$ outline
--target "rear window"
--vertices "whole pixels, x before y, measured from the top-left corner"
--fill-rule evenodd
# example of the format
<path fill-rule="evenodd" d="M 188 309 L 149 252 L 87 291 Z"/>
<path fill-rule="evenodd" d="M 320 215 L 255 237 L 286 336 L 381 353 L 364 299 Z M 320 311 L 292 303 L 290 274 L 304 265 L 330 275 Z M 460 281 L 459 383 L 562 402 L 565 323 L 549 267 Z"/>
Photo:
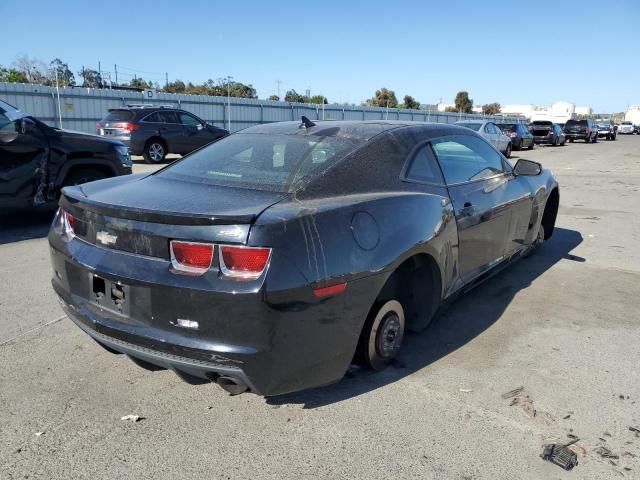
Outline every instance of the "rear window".
<path fill-rule="evenodd" d="M 516 124 L 499 124 L 498 126 L 504 134 L 505 133 L 509 133 L 516 132 L 518 131 L 517 126 Z"/>
<path fill-rule="evenodd" d="M 632 125 L 632 122 L 628 121 L 624 121 L 623 120 L 622 125 Z"/>
<path fill-rule="evenodd" d="M 588 124 L 587 120 L 569 120 L 565 123 L 565 127 L 580 126 L 588 126 Z"/>
<path fill-rule="evenodd" d="M 102 122 L 127 122 L 131 121 L 134 117 L 134 113 L 128 110 L 113 110 L 108 113 L 102 120 Z"/>
<path fill-rule="evenodd" d="M 475 131 L 479 131 L 482 125 L 481 123 L 458 123 L 457 125 L 465 127 L 471 129 Z"/>
<path fill-rule="evenodd" d="M 290 192 L 299 188 L 337 163 L 366 141 L 339 137 L 325 137 L 309 135 L 290 135 L 238 133 L 230 136 L 190 155 L 159 172 L 158 176 L 214 185 L 233 186 L 281 192 Z"/>

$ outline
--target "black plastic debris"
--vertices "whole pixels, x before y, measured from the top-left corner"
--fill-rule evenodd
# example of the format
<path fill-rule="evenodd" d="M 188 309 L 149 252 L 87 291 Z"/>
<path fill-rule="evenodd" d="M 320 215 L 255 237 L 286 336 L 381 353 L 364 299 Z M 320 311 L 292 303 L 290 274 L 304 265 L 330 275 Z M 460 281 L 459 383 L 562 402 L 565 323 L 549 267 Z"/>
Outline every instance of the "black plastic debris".
<path fill-rule="evenodd" d="M 557 465 L 568 471 L 574 468 L 578 463 L 577 454 L 567 447 L 578 440 L 574 440 L 574 441 L 564 445 L 556 444 L 550 444 L 544 445 L 541 457 L 545 460 Z"/>

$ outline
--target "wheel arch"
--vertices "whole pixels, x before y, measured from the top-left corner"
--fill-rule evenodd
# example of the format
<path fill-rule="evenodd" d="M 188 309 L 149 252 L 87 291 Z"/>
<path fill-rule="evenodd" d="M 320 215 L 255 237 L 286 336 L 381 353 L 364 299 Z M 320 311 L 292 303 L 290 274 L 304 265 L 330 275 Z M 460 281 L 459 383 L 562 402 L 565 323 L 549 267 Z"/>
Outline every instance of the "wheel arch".
<path fill-rule="evenodd" d="M 541 222 L 544 229 L 544 236 L 545 240 L 549 239 L 552 235 L 555 227 L 559 205 L 559 190 L 556 185 L 550 192 L 545 205 Z"/>
<path fill-rule="evenodd" d="M 405 312 L 406 325 L 408 330 L 417 331 L 424 329 L 433 318 L 442 301 L 442 275 L 440 267 L 434 256 L 425 252 L 420 252 L 412 255 L 400 262 L 387 278 L 376 297 L 372 309 L 379 303 L 392 299 L 397 299 L 402 305 Z"/>
<path fill-rule="evenodd" d="M 62 187 L 66 178 L 75 172 L 85 169 L 97 170 L 104 173 L 108 177 L 118 176 L 116 168 L 110 162 L 96 159 L 76 159 L 65 162 L 57 176 L 55 182 L 55 186 L 58 188 Z"/>

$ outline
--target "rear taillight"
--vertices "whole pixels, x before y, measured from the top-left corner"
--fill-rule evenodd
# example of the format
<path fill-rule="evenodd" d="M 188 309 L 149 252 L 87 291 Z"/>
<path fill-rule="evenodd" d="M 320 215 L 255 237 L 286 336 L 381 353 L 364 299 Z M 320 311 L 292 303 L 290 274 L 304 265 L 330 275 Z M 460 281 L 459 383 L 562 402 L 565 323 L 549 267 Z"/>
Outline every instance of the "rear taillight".
<path fill-rule="evenodd" d="M 549 136 L 553 136 L 554 133 L 553 130 L 549 130 L 548 135 Z"/>
<path fill-rule="evenodd" d="M 117 128 L 125 130 L 129 132 L 136 131 L 139 127 L 139 125 L 130 123 L 119 123 L 114 125 L 115 128 Z"/>
<path fill-rule="evenodd" d="M 240 247 L 228 246 L 219 246 L 220 269 L 225 276 L 233 278 L 237 280 L 253 280 L 259 278 L 266 269 L 271 253 L 271 248 Z"/>
<path fill-rule="evenodd" d="M 69 213 L 60 207 L 54 218 L 52 226 L 55 232 L 59 234 L 65 241 L 69 241 L 75 237 L 75 218 Z"/>
<path fill-rule="evenodd" d="M 75 223 L 75 218 L 68 212 L 64 210 L 62 210 L 64 216 L 65 222 L 68 228 L 69 233 L 74 233 Z"/>
<path fill-rule="evenodd" d="M 515 132 L 511 132 L 509 135 L 509 137 L 513 138 L 517 137 L 517 133 Z"/>
<path fill-rule="evenodd" d="M 171 241 L 170 246 L 172 267 L 176 272 L 191 275 L 202 275 L 209 269 L 212 263 L 214 252 L 214 245 L 207 243 L 176 241 Z"/>
<path fill-rule="evenodd" d="M 102 125 L 99 121 L 96 125 L 96 129 L 99 130 L 102 128 Z"/>

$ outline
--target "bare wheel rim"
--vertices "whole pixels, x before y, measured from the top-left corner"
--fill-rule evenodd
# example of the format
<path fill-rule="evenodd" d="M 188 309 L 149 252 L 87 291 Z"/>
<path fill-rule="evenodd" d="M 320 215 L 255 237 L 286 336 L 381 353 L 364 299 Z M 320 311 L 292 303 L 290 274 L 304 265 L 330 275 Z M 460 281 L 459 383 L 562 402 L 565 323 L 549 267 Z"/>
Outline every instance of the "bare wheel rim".
<path fill-rule="evenodd" d="M 157 143 L 152 143 L 149 147 L 149 155 L 150 157 L 153 161 L 158 162 L 162 160 L 164 156 L 164 148 L 161 144 Z"/>
<path fill-rule="evenodd" d="M 377 370 L 384 368 L 397 354 L 403 342 L 405 321 L 403 308 L 397 300 L 389 300 L 379 309 L 373 322 L 369 338 L 368 351 L 369 360 L 371 367 Z"/>

